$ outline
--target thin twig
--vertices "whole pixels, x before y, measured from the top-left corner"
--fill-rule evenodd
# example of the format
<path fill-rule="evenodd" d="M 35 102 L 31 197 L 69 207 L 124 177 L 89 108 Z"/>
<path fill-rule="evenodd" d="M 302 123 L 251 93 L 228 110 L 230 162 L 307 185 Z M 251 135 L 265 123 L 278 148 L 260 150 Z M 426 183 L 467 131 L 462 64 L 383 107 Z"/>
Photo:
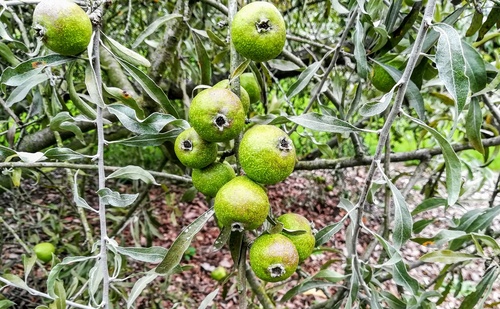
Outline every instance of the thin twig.
<path fill-rule="evenodd" d="M 490 199 L 489 204 L 490 208 L 492 208 L 497 195 L 500 193 L 500 172 L 499 174 L 496 181 L 495 185 L 494 190 Z"/>
<path fill-rule="evenodd" d="M 490 102 L 489 98 L 485 95 L 482 96 L 484 104 L 489 108 L 489 109 L 494 117 L 498 124 L 500 124 L 500 112 L 498 108 L 493 104 Z"/>
<path fill-rule="evenodd" d="M 275 306 L 267 294 L 264 287 L 259 282 L 259 281 L 251 269 L 247 264 L 246 276 L 250 286 L 253 292 L 257 297 L 257 298 L 262 305 L 264 309 L 273 309 L 276 307 Z"/>
<path fill-rule="evenodd" d="M 0 168 L 18 168 L 16 167 L 25 168 L 65 168 L 87 170 L 96 170 L 99 168 L 95 165 L 87 164 L 76 164 L 61 162 L 36 162 L 32 163 L 22 162 L 0 162 Z M 190 184 L 192 180 L 188 177 L 180 176 L 163 172 L 151 171 L 147 170 L 152 176 L 171 180 L 183 183 Z M 118 170 L 123 167 L 111 166 L 104 166 L 104 170 L 108 172 L 113 172 Z"/>

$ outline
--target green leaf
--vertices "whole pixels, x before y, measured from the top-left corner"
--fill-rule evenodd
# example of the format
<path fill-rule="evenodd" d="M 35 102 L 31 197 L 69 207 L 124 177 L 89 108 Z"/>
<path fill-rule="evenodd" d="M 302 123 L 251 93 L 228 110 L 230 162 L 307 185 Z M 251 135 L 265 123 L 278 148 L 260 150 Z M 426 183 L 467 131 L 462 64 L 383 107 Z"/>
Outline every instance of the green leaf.
<path fill-rule="evenodd" d="M 481 10 L 479 10 L 475 9 L 474 12 L 471 23 L 469 27 L 466 32 L 466 37 L 469 37 L 475 34 L 480 28 L 482 24 L 483 18 L 484 16 Z"/>
<path fill-rule="evenodd" d="M 164 133 L 148 134 L 144 134 L 136 136 L 121 140 L 113 141 L 108 142 L 108 144 L 114 144 L 114 143 L 122 145 L 136 147 L 159 146 L 163 144 L 167 141 L 175 141 L 176 137 L 185 129 L 182 128 L 175 128 Z"/>
<path fill-rule="evenodd" d="M 74 257 L 68 257 L 64 258 L 62 262 L 54 266 L 51 270 L 47 278 L 47 293 L 53 298 L 57 297 L 55 289 L 56 282 L 58 278 L 59 274 L 65 266 L 70 265 L 74 263 L 87 262 L 85 261 L 96 260 L 99 256 L 76 256 Z"/>
<path fill-rule="evenodd" d="M 90 156 L 83 155 L 71 149 L 67 148 L 52 148 L 48 150 L 44 153 L 46 157 L 53 160 L 64 161 L 78 160 L 84 158 L 88 158 L 92 157 Z"/>
<path fill-rule="evenodd" d="M 142 119 L 145 117 L 143 109 L 140 107 L 136 100 L 130 93 L 125 90 L 115 87 L 108 87 L 105 85 L 103 85 L 104 90 L 105 94 L 108 98 L 112 98 L 117 100 L 121 102 L 134 110 L 139 118 Z"/>
<path fill-rule="evenodd" d="M 12 86 L 16 86 L 21 84 L 25 81 L 27 77 L 40 73 L 44 68 L 49 67 L 57 66 L 74 60 L 78 58 L 72 57 L 64 56 L 57 54 L 53 54 L 46 56 L 33 58 L 22 63 L 13 68 L 9 67 L 4 70 L 0 79 L 1 83 Z"/>
<path fill-rule="evenodd" d="M 315 247 L 321 246 L 322 245 L 330 240 L 332 236 L 342 229 L 344 226 L 344 222 L 347 216 L 344 216 L 341 220 L 341 221 L 331 224 L 328 225 L 323 228 L 315 234 Z"/>
<path fill-rule="evenodd" d="M 147 171 L 140 167 L 136 166 L 128 165 L 130 166 L 123 167 L 114 172 L 106 177 L 106 179 L 118 178 L 127 179 L 137 180 L 141 180 L 147 184 L 153 184 L 158 185 L 153 176 Z"/>
<path fill-rule="evenodd" d="M 7 309 L 12 307 L 17 304 L 9 300 L 5 299 L 4 300 L 0 300 L 0 309 Z"/>
<path fill-rule="evenodd" d="M 227 47 L 228 44 L 223 40 L 216 35 L 211 29 L 207 29 L 206 31 L 208 36 L 212 42 L 221 47 Z"/>
<path fill-rule="evenodd" d="M 354 55 L 356 62 L 356 68 L 359 75 L 361 77 L 364 79 L 367 79 L 369 70 L 367 61 L 366 56 L 366 51 L 364 45 L 364 38 L 365 34 L 363 26 L 358 15 L 356 22 L 355 29 L 353 37 L 354 45 Z"/>
<path fill-rule="evenodd" d="M 419 220 L 413 223 L 413 233 L 416 234 L 420 233 L 421 232 L 428 226 L 433 223 L 436 219 L 421 219 L 423 220 Z"/>
<path fill-rule="evenodd" d="M 215 241 L 213 247 L 213 251 L 219 251 L 228 241 L 230 237 L 231 233 L 231 227 L 229 226 L 223 226 L 219 235 Z"/>
<path fill-rule="evenodd" d="M 402 261 L 398 261 L 400 262 L 395 263 L 393 267 L 393 272 L 392 272 L 394 276 L 393 278 L 396 283 L 397 284 L 412 292 L 414 296 L 418 293 L 419 287 L 418 281 L 411 276 L 408 272 L 406 264 Z"/>
<path fill-rule="evenodd" d="M 90 61 L 86 67 L 85 74 L 85 82 L 88 93 L 90 97 L 91 102 L 97 105 L 102 108 L 106 107 L 103 97 L 102 88 L 102 83 L 98 83 L 96 75 L 91 63 Z"/>
<path fill-rule="evenodd" d="M 146 28 L 137 38 L 132 45 L 132 48 L 136 48 L 145 38 L 154 33 L 160 27 L 164 24 L 173 19 L 177 18 L 181 18 L 184 16 L 180 14 L 170 14 L 161 17 L 157 19 Z"/>
<path fill-rule="evenodd" d="M 464 58 L 466 66 L 466 74 L 469 80 L 470 84 L 470 89 L 473 93 L 477 93 L 485 88 L 487 83 L 487 74 L 484 60 L 477 50 L 466 42 L 462 40 L 461 43 L 464 54 Z"/>
<path fill-rule="evenodd" d="M 219 288 L 217 288 L 205 297 L 202 302 L 198 308 L 199 309 L 206 309 L 215 298 L 217 295 L 219 291 Z"/>
<path fill-rule="evenodd" d="M 466 127 L 466 133 L 470 143 L 474 149 L 483 155 L 485 154 L 480 131 L 482 126 L 483 118 L 479 104 L 478 97 L 473 97 L 469 105 L 469 109 L 466 118 L 465 129 Z"/>
<path fill-rule="evenodd" d="M 196 50 L 198 58 L 198 64 L 200 68 L 201 74 L 201 84 L 208 85 L 212 84 L 211 83 L 212 69 L 211 65 L 212 65 L 205 48 L 199 36 L 195 31 L 191 31 L 195 45 Z"/>
<path fill-rule="evenodd" d="M 478 259 L 481 258 L 473 254 L 451 251 L 453 250 L 441 250 L 427 253 L 421 256 L 420 259 L 422 261 L 432 263 L 438 263 L 451 264 Z"/>
<path fill-rule="evenodd" d="M 121 59 L 116 59 L 121 65 L 134 79 L 144 90 L 147 94 L 150 97 L 162 107 L 166 111 L 176 118 L 180 118 L 177 110 L 160 87 L 146 74 L 133 65 Z"/>
<path fill-rule="evenodd" d="M 411 108 L 413 108 L 421 120 L 425 120 L 425 111 L 424 102 L 421 94 L 419 89 L 411 79 L 408 82 L 408 86 L 405 94 L 405 98 L 408 102 Z M 379 65 L 392 77 L 395 82 L 399 81 L 404 73 L 391 66 L 380 62 L 374 61 Z"/>
<path fill-rule="evenodd" d="M 486 33 L 496 24 L 497 24 L 500 19 L 500 8 L 496 6 L 493 6 L 489 13 L 487 18 L 480 28 L 479 31 L 477 39 L 478 41 L 482 40 Z"/>
<path fill-rule="evenodd" d="M 122 104 L 112 104 L 108 106 L 109 112 L 115 115 L 128 130 L 137 134 L 158 134 L 165 126 L 169 124 L 186 128 L 190 127 L 189 126 L 186 121 L 181 119 L 177 119 L 173 116 L 168 114 L 154 113 L 145 119 L 143 120 L 139 120 L 134 110 Z"/>
<path fill-rule="evenodd" d="M 231 84 L 233 80 L 237 78 L 242 74 L 243 74 L 249 65 L 250 65 L 251 61 L 252 60 L 248 59 L 243 62 L 239 64 L 237 68 L 232 72 L 229 79 L 230 79 L 229 84 Z"/>
<path fill-rule="evenodd" d="M 155 272 L 164 275 L 168 275 L 180 262 L 184 253 L 188 248 L 192 241 L 194 236 L 200 231 L 209 219 L 213 216 L 214 212 L 213 208 L 211 208 L 192 222 L 192 223 L 183 229 L 174 242 L 161 263 L 156 267 Z"/>
<path fill-rule="evenodd" d="M 29 291 L 30 289 L 28 285 L 19 277 L 13 274 L 7 273 L 0 276 L 2 277 L 11 283 L 8 285 L 11 285 L 24 290 Z"/>
<path fill-rule="evenodd" d="M 84 208 L 93 212 L 97 212 L 99 211 L 93 208 L 79 195 L 79 191 L 77 179 L 80 170 L 76 170 L 78 171 L 74 174 L 72 193 L 73 193 L 73 200 L 76 206 Z"/>
<path fill-rule="evenodd" d="M 57 298 L 54 302 L 56 306 L 57 309 L 66 309 L 66 293 L 63 282 L 57 280 L 55 284 L 55 286 L 54 291 L 57 296 Z"/>
<path fill-rule="evenodd" d="M 423 127 L 426 130 L 433 135 L 433 136 L 438 142 L 443 151 L 443 155 L 445 160 L 446 174 L 446 184 L 448 195 L 447 201 L 450 206 L 455 204 L 459 197 L 460 190 L 461 186 L 461 164 L 460 160 L 453 149 L 448 140 L 441 135 L 438 131 L 428 126 L 423 122 L 408 115 L 406 115 L 409 119 Z"/>
<path fill-rule="evenodd" d="M 309 83 L 316 73 L 321 66 L 321 61 L 316 61 L 307 67 L 299 76 L 296 82 L 290 86 L 289 91 L 288 89 L 287 95 L 288 99 L 290 99 L 301 92 Z"/>
<path fill-rule="evenodd" d="M 151 247 L 147 248 L 137 247 L 121 247 L 117 246 L 115 248 L 117 252 L 121 254 L 129 257 L 135 260 L 148 263 L 152 263 L 156 264 L 161 262 L 166 254 L 167 254 L 168 250 L 162 247 L 156 246 Z"/>
<path fill-rule="evenodd" d="M 486 291 L 490 291 L 493 285 L 499 276 L 500 272 L 499 271 L 498 266 L 492 266 L 487 269 L 480 282 L 475 286 L 475 291 L 466 296 L 458 309 L 471 309 L 475 308 L 479 304 L 482 297 L 486 298 L 486 297 L 489 292 L 484 295 Z M 484 307 L 480 304 L 479 309 Z"/>
<path fill-rule="evenodd" d="M 127 302 L 127 309 L 129 309 L 133 307 L 136 300 L 147 286 L 149 283 L 156 279 L 159 275 L 159 274 L 153 272 L 149 272 L 144 276 L 137 280 L 132 289 L 132 290 L 129 295 Z"/>
<path fill-rule="evenodd" d="M 424 53 L 428 52 L 431 48 L 435 46 L 435 42 L 439 39 L 440 35 L 434 28 L 431 28 L 428 32 L 424 41 L 424 43 L 422 49 L 422 53 Z M 461 6 L 446 17 L 445 16 L 444 20 L 441 22 L 448 25 L 451 25 L 455 24 L 462 14 L 469 7 L 465 6 Z"/>
<path fill-rule="evenodd" d="M 321 270 L 312 277 L 314 279 L 323 279 L 328 281 L 332 283 L 336 283 L 346 279 L 348 277 L 345 275 L 343 275 L 330 269 L 324 269 L 322 270 Z"/>
<path fill-rule="evenodd" d="M 359 129 L 347 122 L 331 116 L 323 115 L 313 112 L 295 116 L 291 116 L 287 118 L 293 122 L 306 128 L 321 132 L 340 133 L 349 133 L 353 132 L 366 131 L 366 130 Z"/>
<path fill-rule="evenodd" d="M 389 292 L 385 291 L 381 291 L 380 294 L 385 301 L 386 301 L 389 306 L 390 309 L 407 309 L 406 303 L 395 296 Z"/>
<path fill-rule="evenodd" d="M 300 67 L 291 61 L 279 59 L 272 59 L 267 62 L 268 65 L 273 69 L 275 69 L 281 71 L 293 71 L 300 70 Z"/>
<path fill-rule="evenodd" d="M 437 234 L 432 237 L 420 237 L 412 239 L 413 241 L 422 245 L 424 245 L 429 242 L 434 244 L 435 246 L 440 247 L 444 244 L 450 241 L 461 237 L 465 235 L 466 235 L 466 233 L 462 231 L 448 230 L 440 230 Z"/>
<path fill-rule="evenodd" d="M 6 101 L 6 105 L 9 107 L 16 103 L 21 101 L 27 96 L 31 89 L 39 84 L 48 80 L 49 76 L 44 73 L 40 73 L 30 77 L 12 91 Z"/>
<path fill-rule="evenodd" d="M 429 210 L 434 209 L 441 206 L 446 206 L 446 199 L 440 198 L 430 198 L 425 200 L 414 209 L 411 214 L 414 216 L 422 212 Z"/>
<path fill-rule="evenodd" d="M 394 87 L 393 89 L 387 93 L 383 95 L 381 99 L 378 101 L 366 103 L 367 104 L 362 105 L 359 111 L 360 115 L 364 116 L 365 117 L 369 117 L 380 114 L 386 110 L 392 100 L 394 93 Z"/>
<path fill-rule="evenodd" d="M 478 241 L 480 241 L 492 249 L 494 255 L 500 255 L 500 245 L 495 239 L 490 236 L 476 233 L 471 233 L 470 235 L 476 244 L 476 248 L 478 249 L 478 253 L 482 251 L 482 247 L 480 247 Z"/>
<path fill-rule="evenodd" d="M 104 188 L 97 191 L 98 194 L 101 199 L 102 203 L 113 206 L 118 207 L 125 207 L 131 205 L 137 198 L 139 194 L 121 194 L 118 192 L 113 191 L 108 188 Z"/>
<path fill-rule="evenodd" d="M 60 130 L 72 132 L 75 136 L 82 144 L 86 145 L 83 133 L 79 127 L 75 123 L 76 119 L 71 116 L 68 112 L 59 112 L 56 116 L 52 118 L 49 126 L 52 131 L 62 131 Z"/>
<path fill-rule="evenodd" d="M 391 191 L 393 196 L 394 210 L 394 222 L 393 233 L 392 238 L 396 249 L 400 249 L 403 244 L 411 237 L 412 229 L 412 217 L 408 208 L 408 206 L 404 198 L 400 192 L 394 184 L 390 181 L 384 173 L 383 175 L 383 170 L 380 168 L 384 178 Z"/>
<path fill-rule="evenodd" d="M 306 281 L 294 287 L 286 292 L 280 300 L 279 302 L 282 303 L 286 302 L 291 299 L 295 296 L 303 293 L 309 290 L 314 289 L 322 288 L 326 288 L 330 287 L 334 285 L 333 283 L 321 281 L 312 280 L 310 281 Z"/>
<path fill-rule="evenodd" d="M 25 282 L 28 282 L 30 273 L 37 260 L 37 258 L 36 254 L 33 255 L 29 257 L 23 254 L 22 257 L 24 269 L 24 278 Z"/>
<path fill-rule="evenodd" d="M 127 61 L 133 65 L 137 66 L 141 65 L 146 67 L 150 67 L 151 65 L 150 61 L 138 53 L 126 47 L 115 40 L 101 33 L 105 39 L 108 43 L 111 50 L 113 54 L 123 60 Z"/>
<path fill-rule="evenodd" d="M 457 114 L 461 113 L 467 101 L 470 91 L 470 85 L 469 80 L 466 74 L 466 66 L 464 57 L 465 57 L 461 42 L 460 36 L 454 28 L 446 24 L 438 23 L 433 26 L 434 29 L 440 33 L 436 53 L 436 64 L 440 79 L 444 84 L 447 90 L 454 99 L 457 110 Z"/>

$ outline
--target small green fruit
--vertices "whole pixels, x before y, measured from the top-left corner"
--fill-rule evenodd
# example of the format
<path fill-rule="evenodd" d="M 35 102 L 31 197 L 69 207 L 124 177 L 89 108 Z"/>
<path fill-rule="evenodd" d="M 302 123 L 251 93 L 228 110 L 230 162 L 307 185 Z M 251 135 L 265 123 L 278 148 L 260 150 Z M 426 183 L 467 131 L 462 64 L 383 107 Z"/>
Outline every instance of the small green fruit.
<path fill-rule="evenodd" d="M 396 82 L 394 80 L 390 74 L 381 66 L 377 64 L 375 64 L 372 71 L 371 81 L 373 85 L 376 89 L 381 91 L 384 92 L 389 92 L 394 86 Z"/>
<path fill-rule="evenodd" d="M 275 126 L 267 125 L 256 125 L 245 133 L 241 141 L 239 148 L 239 157 L 241 165 L 247 176 L 258 183 L 267 184 L 275 184 L 285 179 L 293 172 L 296 159 L 296 152 L 292 141 L 285 132 Z"/>
<path fill-rule="evenodd" d="M 176 139 L 174 145 L 174 150 L 178 158 L 182 164 L 190 168 L 199 169 L 206 167 L 215 161 L 217 157 L 217 144 L 215 143 L 208 142 L 202 139 L 192 127 L 183 131 Z"/>
<path fill-rule="evenodd" d="M 202 139 L 212 142 L 221 142 L 228 141 L 237 137 L 242 130 L 245 124 L 245 112 L 242 104 L 239 98 L 232 92 L 228 89 L 210 88 L 200 92 L 192 101 L 189 111 L 189 118 L 191 124 Z"/>
<path fill-rule="evenodd" d="M 308 258 L 311 254 L 314 248 L 315 244 L 315 238 L 312 233 L 310 223 L 306 218 L 301 215 L 293 213 L 288 213 L 279 217 L 277 220 L 282 223 L 284 228 L 288 230 L 302 230 L 306 233 L 294 235 L 284 232 L 281 233 L 290 239 L 295 246 L 299 255 L 299 262 L 301 262 Z"/>
<path fill-rule="evenodd" d="M 84 51 L 87 47 L 90 41 L 92 34 L 92 25 L 88 16 L 82 8 L 73 2 L 66 0 L 42 0 L 35 8 L 33 15 L 33 20 L 34 28 L 42 39 L 42 41 L 46 47 L 55 52 L 64 55 L 77 55 Z"/>
<path fill-rule="evenodd" d="M 239 231 L 256 229 L 263 224 L 266 219 L 270 209 L 269 201 L 266 193 L 263 187 L 257 184 L 245 176 L 238 176 L 225 184 L 218 192 L 215 197 L 214 206 L 215 214 L 219 221 L 224 226 L 231 226 L 232 230 Z"/>
<path fill-rule="evenodd" d="M 38 259 L 45 263 L 46 263 L 52 260 L 52 254 L 55 253 L 56 247 L 52 244 L 47 242 L 43 242 L 36 245 L 33 249 Z"/>
<path fill-rule="evenodd" d="M 290 277 L 296 271 L 299 261 L 299 255 L 293 243 L 286 237 L 280 234 L 263 234 L 255 240 L 250 249 L 249 258 L 251 267 L 257 277 L 268 282 L 276 282 L 284 280 Z"/>
<path fill-rule="evenodd" d="M 206 196 L 211 197 L 215 197 L 220 188 L 225 184 L 231 180 L 236 177 L 236 175 L 231 165 L 226 162 L 222 163 L 218 162 L 215 162 L 210 165 L 202 169 L 194 169 L 192 173 L 192 181 L 195 188 Z"/>
<path fill-rule="evenodd" d="M 244 109 L 246 115 L 247 111 L 248 112 L 250 105 L 250 98 L 248 93 L 240 84 L 240 99 Z M 226 79 L 219 82 L 212 87 L 216 88 L 229 89 L 229 81 L 230 80 Z"/>
<path fill-rule="evenodd" d="M 243 73 L 240 77 L 240 84 L 247 92 L 250 98 L 250 103 L 255 103 L 261 100 L 261 90 L 260 86 L 255 77 L 252 73 Z"/>
<path fill-rule="evenodd" d="M 213 270 L 210 275 L 214 280 L 220 281 L 224 280 L 227 276 L 228 275 L 227 271 L 224 267 L 220 266 L 219 266 Z"/>
<path fill-rule="evenodd" d="M 273 4 L 262 1 L 257 1 L 249 4 L 240 9 L 235 16 L 231 24 L 231 38 L 235 48 L 238 53 L 247 58 L 257 62 L 267 61 L 275 58 L 282 52 L 286 39 L 286 28 L 284 20 L 280 12 Z"/>

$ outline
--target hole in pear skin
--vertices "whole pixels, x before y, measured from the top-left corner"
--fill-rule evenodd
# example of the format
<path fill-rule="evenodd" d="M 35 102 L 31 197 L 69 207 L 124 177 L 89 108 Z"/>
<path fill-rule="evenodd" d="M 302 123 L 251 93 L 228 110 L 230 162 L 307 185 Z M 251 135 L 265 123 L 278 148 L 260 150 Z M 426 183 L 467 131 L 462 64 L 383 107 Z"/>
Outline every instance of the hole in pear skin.
<path fill-rule="evenodd" d="M 284 266 L 281 264 L 273 264 L 268 267 L 269 274 L 270 272 L 271 277 L 276 278 L 281 276 L 285 274 L 286 271 Z"/>
<path fill-rule="evenodd" d="M 261 21 L 256 22 L 256 28 L 258 33 L 267 32 L 273 29 L 272 28 L 270 21 L 271 20 L 265 19 L 263 20 L 259 20 Z"/>
<path fill-rule="evenodd" d="M 220 132 L 224 130 L 224 128 L 229 126 L 229 122 L 226 116 L 222 114 L 219 114 L 214 118 L 213 122 Z"/>
<path fill-rule="evenodd" d="M 231 224 L 231 231 L 239 232 L 243 232 L 244 231 L 244 227 L 241 223 L 237 222 Z"/>
<path fill-rule="evenodd" d="M 278 147 L 280 151 L 288 152 L 292 150 L 292 143 L 289 139 L 285 137 L 281 137 L 279 140 L 279 144 Z"/>
<path fill-rule="evenodd" d="M 191 141 L 189 140 L 185 140 L 181 142 L 181 146 L 180 146 L 182 150 L 189 151 L 193 150 L 193 145 Z"/>

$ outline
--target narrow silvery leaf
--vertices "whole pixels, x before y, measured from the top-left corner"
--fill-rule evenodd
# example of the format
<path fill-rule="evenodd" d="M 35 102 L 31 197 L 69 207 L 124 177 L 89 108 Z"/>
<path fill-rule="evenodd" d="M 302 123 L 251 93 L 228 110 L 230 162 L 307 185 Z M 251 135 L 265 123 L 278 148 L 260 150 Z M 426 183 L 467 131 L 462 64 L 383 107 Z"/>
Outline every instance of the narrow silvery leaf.
<path fill-rule="evenodd" d="M 221 230 L 220 234 L 219 235 L 215 241 L 213 247 L 213 251 L 217 251 L 221 249 L 228 241 L 230 237 L 231 233 L 231 227 L 229 226 L 224 226 Z"/>
<path fill-rule="evenodd" d="M 237 78 L 242 74 L 244 73 L 244 72 L 247 68 L 250 65 L 251 61 L 249 58 L 238 65 L 238 67 L 231 73 L 230 78 L 230 83 L 229 81 L 230 85 L 232 81 L 233 80 Z"/>
<path fill-rule="evenodd" d="M 156 113 L 151 114 L 150 116 L 143 120 L 138 119 L 135 111 L 131 108 L 122 104 L 112 104 L 107 107 L 110 113 L 114 114 L 127 129 L 138 134 L 157 134 L 168 124 L 179 126 L 185 128 L 190 127 L 185 120 L 177 119 L 172 115 Z"/>
<path fill-rule="evenodd" d="M 169 99 L 162 89 L 146 74 L 133 65 L 126 61 L 121 59 L 116 59 L 121 65 L 134 79 L 154 101 L 158 103 L 164 110 L 172 115 L 176 118 L 180 118 L 177 110 L 175 106 Z"/>
<path fill-rule="evenodd" d="M 412 217 L 408 208 L 408 206 L 404 198 L 401 193 L 397 188 L 384 173 L 382 166 L 378 165 L 379 170 L 383 176 L 393 195 L 394 211 L 393 243 L 396 249 L 400 249 L 403 244 L 411 237 L 412 229 Z"/>
<path fill-rule="evenodd" d="M 300 69 L 300 67 L 294 63 L 290 61 L 279 59 L 271 59 L 273 60 L 269 60 L 268 63 L 271 68 L 276 69 L 282 71 L 295 71 Z"/>
<path fill-rule="evenodd" d="M 214 212 L 213 208 L 211 208 L 192 222 L 192 223 L 183 229 L 174 242 L 170 248 L 162 262 L 156 267 L 155 272 L 159 274 L 168 275 L 180 262 L 184 253 L 192 242 L 193 238 L 203 227 L 209 219 L 213 216 Z"/>
<path fill-rule="evenodd" d="M 144 134 L 136 136 L 121 140 L 113 141 L 108 142 L 109 145 L 114 143 L 127 146 L 135 147 L 158 146 L 162 145 L 167 141 L 174 141 L 179 134 L 185 129 L 182 128 L 175 128 L 164 133 L 150 134 Z"/>
<path fill-rule="evenodd" d="M 18 102 L 22 101 L 26 97 L 33 87 L 49 79 L 48 75 L 44 73 L 40 73 L 31 77 L 24 82 L 13 90 L 10 94 L 6 101 L 6 105 L 9 107 Z"/>
<path fill-rule="evenodd" d="M 31 255 L 33 256 L 28 257 L 25 255 L 23 255 L 24 277 L 25 282 L 28 282 L 29 276 L 30 273 L 37 260 L 37 258 L 36 254 Z M 1 305 L 0 307 L 1 309 Z"/>
<path fill-rule="evenodd" d="M 299 76 L 296 82 L 290 87 L 286 96 L 290 99 L 301 92 L 309 83 L 312 78 L 313 78 L 317 71 L 321 66 L 321 61 L 317 61 L 307 67 Z"/>
<path fill-rule="evenodd" d="M 348 216 L 344 216 L 341 221 L 334 223 L 328 225 L 320 230 L 315 236 L 315 247 L 320 246 L 329 241 L 333 235 L 340 231 L 344 226 L 343 222 L 347 217 Z"/>
<path fill-rule="evenodd" d="M 198 308 L 199 309 L 206 309 L 217 295 L 219 291 L 218 287 L 217 289 L 216 289 L 206 296 Z"/>
<path fill-rule="evenodd" d="M 30 289 L 28 285 L 19 277 L 13 274 L 6 273 L 1 276 L 2 277 L 8 281 L 10 282 L 10 284 L 24 290 L 30 291 Z"/>
<path fill-rule="evenodd" d="M 22 152 L 17 152 L 18 157 L 24 162 L 27 163 L 33 163 L 43 161 L 46 159 L 47 159 L 44 155 L 43 153 L 39 152 L 34 153 Z"/>
<path fill-rule="evenodd" d="M 200 68 L 201 78 L 201 84 L 207 85 L 211 83 L 212 71 L 212 64 L 205 48 L 201 40 L 200 35 L 193 31 L 192 32 L 193 39 L 195 43 L 195 47 L 198 58 L 198 64 Z"/>
<path fill-rule="evenodd" d="M 167 22 L 173 19 L 177 18 L 181 18 L 184 16 L 180 14 L 170 14 L 161 17 L 157 19 L 146 28 L 137 38 L 132 45 L 132 48 L 136 48 L 144 39 L 155 32 L 159 27 L 163 25 Z"/>
<path fill-rule="evenodd" d="M 64 161 L 76 160 L 84 158 L 88 158 L 91 156 L 84 155 L 77 152 L 71 149 L 67 148 L 52 148 L 48 150 L 44 153 L 46 157 L 53 160 Z"/>
<path fill-rule="evenodd" d="M 460 36 L 454 28 L 446 24 L 440 23 L 434 25 L 433 28 L 440 34 L 437 46 L 436 57 L 436 64 L 440 79 L 443 81 L 446 88 L 455 101 L 457 109 L 457 113 L 460 114 L 464 107 L 469 96 L 470 88 L 469 80 L 466 74 L 466 67 L 462 45 Z"/>
<path fill-rule="evenodd" d="M 443 151 L 443 155 L 445 160 L 446 174 L 446 184 L 448 195 L 447 201 L 450 206 L 455 204 L 459 197 L 460 190 L 461 186 L 461 162 L 459 158 L 450 144 L 448 140 L 441 135 L 438 131 L 428 126 L 423 122 L 408 115 L 406 115 L 409 119 L 415 122 L 421 126 L 431 134 L 438 142 Z"/>
<path fill-rule="evenodd" d="M 75 204 L 77 207 L 81 207 L 92 211 L 94 212 L 98 212 L 98 211 L 90 206 L 83 198 L 79 196 L 79 191 L 77 179 L 78 173 L 81 171 L 79 170 L 74 174 L 73 187 L 73 200 Z"/>
<path fill-rule="evenodd" d="M 475 286 L 475 290 L 471 293 L 466 296 L 458 309 L 463 309 L 484 308 L 483 304 L 486 297 L 491 291 L 494 283 L 500 275 L 500 270 L 498 266 L 494 264 L 487 269 L 480 282 Z"/>
<path fill-rule="evenodd" d="M 141 168 L 142 167 L 134 166 L 130 165 L 130 166 L 123 167 L 114 172 L 108 176 L 107 175 L 107 179 L 118 178 L 122 178 L 136 180 L 141 180 L 146 183 L 149 184 L 153 184 L 158 185 L 153 176 L 147 171 Z"/>
<path fill-rule="evenodd" d="M 471 260 L 480 259 L 481 257 L 471 254 L 467 253 L 457 252 L 450 250 L 441 250 L 427 253 L 421 256 L 420 260 L 425 262 L 436 263 L 452 264 Z"/>
<path fill-rule="evenodd" d="M 367 79 L 368 75 L 368 71 L 369 71 L 366 57 L 366 53 L 364 45 L 364 35 L 365 37 L 364 29 L 359 17 L 358 16 L 356 23 L 355 30 L 353 38 L 355 47 L 354 48 L 354 56 L 356 60 L 356 68 L 358 73 L 363 79 Z"/>
<path fill-rule="evenodd" d="M 129 62 L 134 65 L 141 65 L 146 67 L 150 67 L 151 63 L 146 58 L 134 51 L 126 47 L 115 40 L 101 33 L 108 42 L 113 53 L 120 58 Z"/>
<path fill-rule="evenodd" d="M 380 114 L 386 110 L 392 100 L 394 92 L 394 88 L 387 92 L 389 93 L 384 94 L 380 100 L 375 102 L 372 102 L 362 105 L 359 111 L 360 115 L 364 116 L 365 117 L 369 117 Z"/>
<path fill-rule="evenodd" d="M 482 113 L 479 104 L 478 98 L 474 96 L 471 100 L 466 118 L 465 129 L 466 127 L 466 133 L 470 143 L 474 148 L 476 150 L 480 153 L 484 155 L 485 154 L 484 149 L 482 142 L 481 135 L 481 129 L 483 121 Z"/>
<path fill-rule="evenodd" d="M 55 284 L 59 274 L 65 266 L 80 262 L 85 262 L 93 259 L 97 259 L 98 256 L 77 256 L 75 257 L 68 257 L 64 258 L 62 262 L 54 266 L 51 270 L 48 276 L 47 281 L 47 291 L 50 296 L 54 298 L 58 297 L 55 293 Z"/>
<path fill-rule="evenodd" d="M 148 263 L 159 263 L 162 261 L 168 250 L 162 247 L 156 246 L 147 248 L 135 247 L 121 247 L 117 246 L 119 247 L 115 247 L 117 252 L 121 254 L 129 257 L 136 260 Z"/>
<path fill-rule="evenodd" d="M 127 309 L 132 308 L 137 298 L 147 286 L 149 283 L 156 279 L 159 275 L 159 274 L 153 272 L 149 272 L 151 273 L 148 273 L 143 277 L 136 281 L 129 296 L 127 303 Z"/>
<path fill-rule="evenodd" d="M 51 54 L 49 55 L 40 57 L 32 58 L 20 64 L 13 68 L 9 67 L 5 69 L 2 73 L 1 79 L 2 84 L 13 86 L 18 86 L 25 82 L 28 77 L 35 75 L 40 72 L 46 67 L 57 66 L 74 60 L 78 58 L 72 57 L 64 56 L 57 54 Z M 36 72 L 34 74 L 29 72 Z"/>
<path fill-rule="evenodd" d="M 125 207 L 131 205 L 137 198 L 139 194 L 121 194 L 117 192 L 111 190 L 107 188 L 104 188 L 97 191 L 97 192 L 101 199 L 103 203 L 109 205 L 117 207 Z"/>
<path fill-rule="evenodd" d="M 297 116 L 291 116 L 287 118 L 293 122 L 306 128 L 321 132 L 342 133 L 349 133 L 353 132 L 366 131 L 366 130 L 359 129 L 347 122 L 331 116 L 323 115 L 317 113 L 311 112 L 313 113 L 308 113 Z"/>
<path fill-rule="evenodd" d="M 90 61 L 86 68 L 85 73 L 85 82 L 87 89 L 88 92 L 92 102 L 102 108 L 105 108 L 106 104 L 105 106 L 104 100 L 102 94 L 102 85 L 97 83 L 97 78 L 94 70 L 91 64 L 91 62 Z"/>
<path fill-rule="evenodd" d="M 66 307 L 66 293 L 63 282 L 59 281 L 56 281 L 55 288 L 55 290 L 54 291 L 57 296 L 57 298 L 54 302 L 56 306 L 56 309 L 65 309 Z"/>
<path fill-rule="evenodd" d="M 278 302 L 283 303 L 289 300 L 295 296 L 303 293 L 312 289 L 328 288 L 335 284 L 332 283 L 323 281 L 310 280 L 312 281 L 306 281 L 292 288 L 286 292 L 280 300 L 281 301 Z"/>

